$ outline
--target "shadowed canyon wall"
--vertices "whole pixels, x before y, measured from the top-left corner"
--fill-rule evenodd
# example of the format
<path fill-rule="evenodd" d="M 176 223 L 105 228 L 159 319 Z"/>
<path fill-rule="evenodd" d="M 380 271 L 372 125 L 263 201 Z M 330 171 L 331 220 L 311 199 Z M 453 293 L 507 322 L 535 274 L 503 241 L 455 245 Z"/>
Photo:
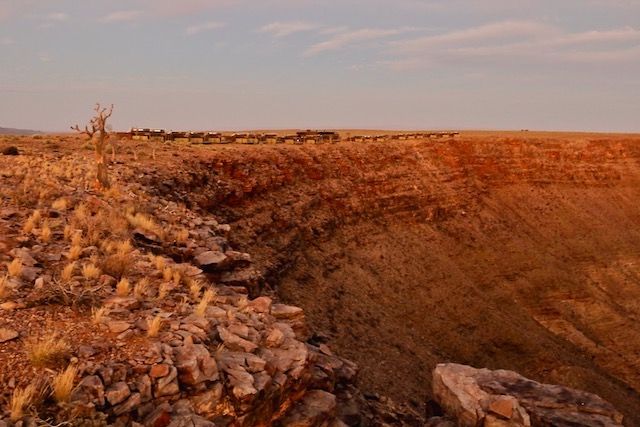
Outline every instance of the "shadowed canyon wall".
<path fill-rule="evenodd" d="M 420 406 L 430 398 L 430 372 L 438 362 L 448 361 L 495 369 L 511 369 L 542 382 L 557 383 L 597 393 L 614 404 L 626 417 L 626 425 L 640 425 L 640 393 L 640 194 L 640 138 L 631 136 L 522 134 L 513 136 L 475 136 L 438 140 L 308 146 L 217 147 L 192 164 L 192 173 L 162 179 L 178 200 L 214 213 L 233 225 L 236 247 L 251 253 L 266 279 L 263 286 L 273 288 L 282 300 L 304 308 L 312 330 L 320 331 L 335 352 L 359 364 L 362 389 Z M 150 172 L 145 179 L 161 179 Z"/>

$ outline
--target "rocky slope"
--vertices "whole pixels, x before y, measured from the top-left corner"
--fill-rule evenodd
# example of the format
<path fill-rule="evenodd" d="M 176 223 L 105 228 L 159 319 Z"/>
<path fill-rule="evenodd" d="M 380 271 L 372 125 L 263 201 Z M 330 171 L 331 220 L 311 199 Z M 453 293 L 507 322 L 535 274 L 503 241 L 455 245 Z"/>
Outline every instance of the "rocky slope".
<path fill-rule="evenodd" d="M 185 159 L 187 167 L 178 174 L 146 170 L 141 180 L 173 194 L 176 201 L 216 214 L 234 227 L 233 245 L 254 255 L 254 265 L 267 279 L 255 286 L 273 288 L 282 299 L 303 308 L 311 325 L 333 349 L 360 365 L 362 386 L 370 393 L 388 394 L 421 410 L 431 397 L 430 371 L 438 362 L 451 361 L 498 369 L 512 369 L 538 381 L 562 384 L 600 394 L 625 415 L 628 425 L 640 424 L 635 408 L 640 407 L 638 312 L 640 233 L 640 139 L 634 135 L 524 134 L 472 135 L 447 140 L 405 141 L 368 145 L 358 143 L 296 147 L 222 147 L 203 152 L 199 158 Z"/>
<path fill-rule="evenodd" d="M 441 362 L 458 362 L 480 367 L 515 370 L 538 382 L 555 383 L 599 394 L 623 414 L 627 427 L 640 424 L 635 408 L 640 407 L 637 322 L 640 165 L 640 138 L 631 136 L 518 134 L 465 136 L 448 140 L 404 141 L 367 145 L 360 143 L 314 146 L 178 146 L 122 141 L 110 168 L 116 187 L 101 195 L 91 191 L 91 147 L 72 137 L 14 140 L 21 155 L 0 157 L 0 253 L 3 263 L 0 273 L 0 424 L 32 425 L 43 420 L 56 424 L 73 418 L 77 424 L 210 425 L 416 425 L 440 411 L 433 398 L 447 408 L 430 373 Z M 65 401 L 52 394 L 58 376 L 72 367 L 81 386 Z M 49 335 L 59 346 L 51 359 L 39 360 L 33 354 Z M 16 405 L 18 393 L 29 390 L 29 383 L 37 386 L 29 404 Z M 620 414 L 606 406 L 616 423 Z"/>

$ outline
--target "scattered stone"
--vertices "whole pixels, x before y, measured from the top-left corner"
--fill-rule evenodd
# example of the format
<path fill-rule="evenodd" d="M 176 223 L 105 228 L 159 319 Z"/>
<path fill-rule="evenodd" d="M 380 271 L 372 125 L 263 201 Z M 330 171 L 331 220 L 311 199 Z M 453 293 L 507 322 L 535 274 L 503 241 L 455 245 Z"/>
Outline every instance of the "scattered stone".
<path fill-rule="evenodd" d="M 108 320 L 107 325 L 110 331 L 114 333 L 120 333 L 127 330 L 132 326 L 129 322 L 123 321 L 109 321 Z"/>
<path fill-rule="evenodd" d="M 322 390 L 311 390 L 305 394 L 303 398 L 280 423 L 281 426 L 311 427 L 322 425 L 331 418 L 335 417 L 336 399 L 334 395 Z"/>
<path fill-rule="evenodd" d="M 114 406 L 122 402 L 126 399 L 131 395 L 131 391 L 128 386 L 126 382 L 118 382 L 111 385 L 105 392 L 105 398 L 110 404 Z"/>
<path fill-rule="evenodd" d="M 101 352 L 97 349 L 91 346 L 84 345 L 86 346 L 80 346 L 78 350 L 78 356 L 83 358 L 87 358 L 95 355 Z"/>
<path fill-rule="evenodd" d="M 223 326 L 219 325 L 218 324 L 217 328 L 220 338 L 230 350 L 235 351 L 239 351 L 249 353 L 253 352 L 258 346 L 232 333 Z"/>
<path fill-rule="evenodd" d="M 199 267 L 205 272 L 214 272 L 219 271 L 226 266 L 227 256 L 223 252 L 217 251 L 205 251 L 196 256 L 194 259 L 195 264 Z"/>
<path fill-rule="evenodd" d="M 170 365 L 164 364 L 157 364 L 152 366 L 149 372 L 149 377 L 154 378 L 161 378 L 165 377 L 169 374 L 170 370 Z"/>
<path fill-rule="evenodd" d="M 211 355 L 209 351 L 204 345 L 198 344 L 186 345 L 177 351 L 176 366 L 178 370 L 180 382 L 186 385 L 192 386 L 205 381 L 213 381 L 218 379 L 218 370 L 216 362 Z"/>
<path fill-rule="evenodd" d="M 16 331 L 12 329 L 4 328 L 0 328 L 0 343 L 6 342 L 14 339 L 18 337 L 19 333 Z"/>

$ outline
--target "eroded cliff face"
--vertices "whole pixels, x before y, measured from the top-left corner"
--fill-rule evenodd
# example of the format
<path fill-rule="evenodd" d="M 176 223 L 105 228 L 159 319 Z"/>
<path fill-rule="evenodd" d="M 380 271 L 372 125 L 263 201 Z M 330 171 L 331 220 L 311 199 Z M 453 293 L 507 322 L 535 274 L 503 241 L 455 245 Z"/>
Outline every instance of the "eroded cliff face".
<path fill-rule="evenodd" d="M 252 254 L 267 280 L 261 285 L 273 288 L 283 301 L 303 307 L 311 327 L 325 336 L 331 348 L 359 364 L 361 388 L 421 407 L 431 396 L 431 371 L 438 362 L 458 362 L 480 367 L 514 370 L 541 382 L 557 383 L 599 394 L 625 415 L 627 425 L 640 425 L 640 393 L 640 212 L 640 137 L 527 134 L 513 136 L 471 136 L 445 140 L 405 141 L 367 145 L 358 143 L 317 146 L 271 146 L 215 148 L 190 165 L 191 173 L 159 178 L 185 203 L 214 213 L 234 226 L 235 246 Z"/>

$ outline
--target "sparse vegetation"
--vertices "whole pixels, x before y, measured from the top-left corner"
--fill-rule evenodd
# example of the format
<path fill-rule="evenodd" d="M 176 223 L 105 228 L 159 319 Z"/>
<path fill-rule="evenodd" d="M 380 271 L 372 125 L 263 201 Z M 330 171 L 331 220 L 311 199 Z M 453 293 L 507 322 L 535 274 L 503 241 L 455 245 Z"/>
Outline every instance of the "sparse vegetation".
<path fill-rule="evenodd" d="M 201 300 L 194 311 L 195 314 L 201 317 L 204 317 L 206 313 L 206 310 L 210 303 L 213 301 L 217 294 L 217 289 L 213 288 L 205 291 Z"/>
<path fill-rule="evenodd" d="M 148 327 L 147 334 L 148 337 L 157 337 L 159 332 L 162 325 L 162 318 L 160 314 L 158 314 L 152 319 L 148 319 L 147 322 Z"/>
<path fill-rule="evenodd" d="M 100 277 L 101 271 L 95 264 L 91 263 L 83 265 L 82 270 L 82 274 L 84 278 L 89 279 L 96 279 Z"/>
<path fill-rule="evenodd" d="M 9 275 L 9 276 L 14 277 L 20 277 L 24 271 L 24 267 L 22 261 L 18 258 L 16 258 L 10 262 L 7 267 Z"/>
<path fill-rule="evenodd" d="M 110 311 L 108 307 L 104 307 L 96 308 L 92 308 L 92 322 L 95 326 L 96 325 L 103 323 L 107 317 Z"/>
<path fill-rule="evenodd" d="M 74 382 L 78 372 L 78 368 L 74 365 L 69 365 L 65 370 L 56 374 L 51 381 L 52 396 L 57 403 L 69 402 L 74 389 Z"/>
<path fill-rule="evenodd" d="M 139 298 L 143 298 L 145 295 L 148 289 L 149 285 L 149 280 L 145 277 L 138 281 L 134 287 L 134 297 Z"/>
<path fill-rule="evenodd" d="M 8 293 L 8 285 L 7 287 L 8 281 L 8 276 L 6 275 L 2 275 L 4 276 L 0 276 L 0 299 L 6 297 Z"/>
<path fill-rule="evenodd" d="M 75 270 L 76 264 L 75 262 L 71 262 L 65 266 L 61 272 L 61 273 L 60 277 L 63 282 L 64 283 L 69 282 L 73 276 L 73 274 Z"/>
<path fill-rule="evenodd" d="M 30 361 L 33 366 L 51 366 L 62 362 L 68 354 L 69 348 L 66 342 L 62 339 L 50 335 L 39 338 L 33 338 L 28 341 L 25 346 Z"/>
<path fill-rule="evenodd" d="M 97 189 L 105 190 L 110 188 L 106 156 L 106 149 L 108 132 L 106 128 L 106 121 L 112 115 L 113 109 L 113 104 L 109 110 L 102 108 L 98 102 L 95 108 L 95 115 L 90 121 L 91 130 L 88 125 L 81 130 L 77 124 L 70 128 L 81 134 L 87 135 L 91 141 L 95 144 L 95 156 L 96 174 L 95 185 Z"/>
<path fill-rule="evenodd" d="M 10 420 L 14 422 L 21 420 L 25 415 L 25 411 L 29 409 L 33 404 L 38 392 L 37 392 L 35 384 L 31 384 L 23 388 L 19 387 L 15 389 L 12 395 L 10 403 Z"/>
<path fill-rule="evenodd" d="M 122 296 L 126 296 L 130 294 L 131 288 L 129 280 L 123 277 L 117 284 L 116 287 L 116 291 L 117 295 Z"/>
<path fill-rule="evenodd" d="M 73 261 L 77 260 L 80 256 L 82 252 L 82 247 L 78 245 L 72 245 L 70 249 L 68 255 L 68 259 L 72 261 Z"/>

